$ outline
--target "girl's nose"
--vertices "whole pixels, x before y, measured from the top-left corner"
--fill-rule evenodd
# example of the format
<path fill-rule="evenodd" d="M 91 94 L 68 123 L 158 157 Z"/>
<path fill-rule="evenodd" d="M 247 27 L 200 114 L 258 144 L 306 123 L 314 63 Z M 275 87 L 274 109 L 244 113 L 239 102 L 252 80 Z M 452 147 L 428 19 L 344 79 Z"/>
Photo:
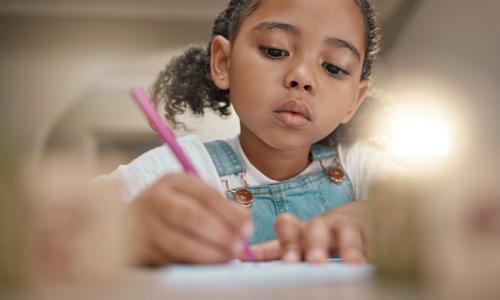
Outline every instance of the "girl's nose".
<path fill-rule="evenodd" d="M 289 71 L 285 79 L 285 84 L 288 89 L 296 89 L 300 91 L 304 91 L 310 93 L 314 93 L 315 87 L 313 77 L 310 70 L 303 64 L 299 64 L 301 65 L 296 66 Z"/>
<path fill-rule="evenodd" d="M 289 83 L 288 87 L 290 88 L 303 89 L 308 92 L 312 92 L 312 85 L 310 84 L 303 84 L 301 85 L 298 81 L 294 80 L 293 80 Z"/>

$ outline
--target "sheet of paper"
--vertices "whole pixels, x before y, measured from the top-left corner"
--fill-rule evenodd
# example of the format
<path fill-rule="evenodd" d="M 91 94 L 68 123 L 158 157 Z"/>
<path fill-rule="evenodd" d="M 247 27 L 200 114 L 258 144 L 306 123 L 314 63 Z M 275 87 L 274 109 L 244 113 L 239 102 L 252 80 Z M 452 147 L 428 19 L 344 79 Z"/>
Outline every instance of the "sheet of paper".
<path fill-rule="evenodd" d="M 337 260 L 331 260 L 329 263 L 320 265 L 313 265 L 305 263 L 291 264 L 278 261 L 257 263 L 234 261 L 230 263 L 221 265 L 179 265 L 167 267 L 161 270 L 163 278 L 165 279 L 166 284 L 172 287 L 207 287 L 263 285 L 282 285 L 320 283 L 324 284 L 333 283 L 343 283 L 360 281 L 368 279 L 373 275 L 373 267 L 370 265 L 361 265 L 345 264 L 341 263 Z"/>

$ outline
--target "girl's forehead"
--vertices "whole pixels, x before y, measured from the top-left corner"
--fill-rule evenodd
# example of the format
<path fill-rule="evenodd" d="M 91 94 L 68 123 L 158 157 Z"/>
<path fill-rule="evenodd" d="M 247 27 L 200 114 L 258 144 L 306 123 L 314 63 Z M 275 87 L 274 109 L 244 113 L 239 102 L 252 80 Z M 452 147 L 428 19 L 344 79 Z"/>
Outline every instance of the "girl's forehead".
<path fill-rule="evenodd" d="M 365 41 L 365 26 L 363 14 L 361 10 L 354 0 L 260 0 L 256 9 L 250 14 L 242 19 L 240 26 L 240 33 L 244 32 L 248 34 L 262 23 L 271 22 L 289 24 L 296 28 L 300 35 L 322 39 L 330 37 L 336 37 L 346 40 L 355 45 L 358 49 L 363 50 Z"/>

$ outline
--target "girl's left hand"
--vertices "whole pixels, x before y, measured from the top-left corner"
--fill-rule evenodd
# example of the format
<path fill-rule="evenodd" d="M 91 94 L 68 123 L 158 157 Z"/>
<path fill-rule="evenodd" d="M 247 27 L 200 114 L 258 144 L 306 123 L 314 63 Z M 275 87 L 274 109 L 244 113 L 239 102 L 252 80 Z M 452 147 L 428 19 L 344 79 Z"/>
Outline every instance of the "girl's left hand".
<path fill-rule="evenodd" d="M 275 229 L 277 240 L 267 242 L 251 247 L 259 261 L 282 259 L 288 262 L 296 262 L 304 260 L 310 263 L 323 263 L 328 261 L 332 254 L 338 254 L 343 262 L 350 263 L 362 263 L 366 261 L 365 255 L 366 251 L 366 227 L 363 220 L 363 214 L 366 208 L 367 203 L 359 201 L 346 204 L 330 210 L 311 220 L 304 222 L 289 214 L 283 214 L 278 217 L 275 223 Z"/>

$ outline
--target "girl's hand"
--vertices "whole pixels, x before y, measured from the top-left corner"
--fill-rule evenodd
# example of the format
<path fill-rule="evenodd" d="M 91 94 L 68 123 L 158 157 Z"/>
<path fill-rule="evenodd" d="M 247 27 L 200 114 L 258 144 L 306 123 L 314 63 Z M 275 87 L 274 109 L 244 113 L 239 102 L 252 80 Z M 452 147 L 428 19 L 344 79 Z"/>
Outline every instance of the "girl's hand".
<path fill-rule="evenodd" d="M 353 202 L 330 210 L 317 217 L 305 222 L 299 220 L 295 217 L 289 214 L 283 214 L 278 217 L 275 223 L 275 228 L 277 239 L 272 241 L 253 246 L 252 249 L 259 260 L 267 260 L 282 259 L 288 262 L 297 262 L 303 260 L 312 263 L 323 263 L 328 261 L 332 254 L 339 254 L 343 262 L 350 263 L 361 263 L 366 261 L 365 256 L 365 246 L 366 226 L 361 222 L 366 203 L 362 202 Z"/>
<path fill-rule="evenodd" d="M 170 263 L 216 263 L 225 262 L 240 256 L 245 242 L 252 235 L 252 226 L 249 212 L 224 198 L 219 192 L 204 182 L 187 174 L 172 174 L 164 177 L 155 184 L 146 190 L 135 199 L 132 205 L 132 210 L 137 218 L 134 224 L 140 236 L 137 252 L 135 258 L 138 263 L 155 266 Z"/>

